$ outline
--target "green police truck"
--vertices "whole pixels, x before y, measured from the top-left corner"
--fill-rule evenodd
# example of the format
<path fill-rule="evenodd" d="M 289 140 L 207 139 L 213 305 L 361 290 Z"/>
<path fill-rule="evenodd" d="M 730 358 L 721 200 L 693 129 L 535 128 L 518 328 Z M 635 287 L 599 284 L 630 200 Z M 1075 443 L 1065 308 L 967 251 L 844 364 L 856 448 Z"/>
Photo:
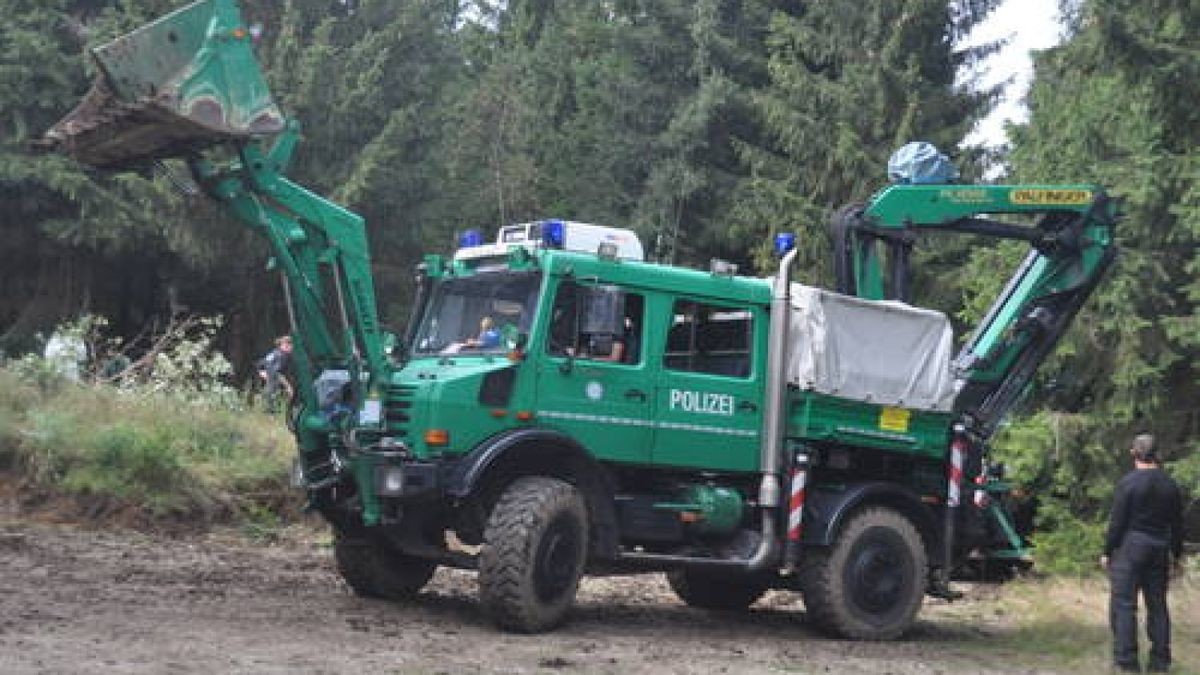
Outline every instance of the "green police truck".
<path fill-rule="evenodd" d="M 46 135 L 46 143 L 100 169 L 125 170 L 170 157 L 185 160 L 198 187 L 269 242 L 282 280 L 295 345 L 297 482 L 334 530 L 336 563 L 349 586 L 362 595 L 402 600 L 416 595 L 440 565 L 478 570 L 481 604 L 502 628 L 524 632 L 547 631 L 565 620 L 583 573 L 665 572 L 674 591 L 690 606 L 728 610 L 745 609 L 771 588 L 799 591 L 814 622 L 834 633 L 856 639 L 896 638 L 911 625 L 926 594 L 953 596 L 949 583 L 969 559 L 1021 564 L 1029 552 L 1006 507 L 1007 486 L 985 457 L 989 438 L 1114 258 L 1115 206 L 1098 186 L 896 184 L 837 214 L 832 224 L 838 289 L 825 291 L 791 282 L 794 252 L 788 235 L 777 236 L 781 260 L 773 278 L 746 277 L 719 261 L 705 271 L 645 262 L 633 232 L 553 219 L 502 227 L 493 243 L 470 231 L 454 255 L 427 255 L 419 268 L 416 307 L 406 330 L 391 336 L 379 324 L 362 219 L 284 177 L 299 131 L 275 106 L 253 55 L 251 34 L 234 0 L 200 0 L 93 51 L 99 74 L 90 95 Z M 909 253 L 921 231 L 956 231 L 1026 241 L 1030 251 L 983 321 L 958 349 L 945 315 L 908 305 Z"/>

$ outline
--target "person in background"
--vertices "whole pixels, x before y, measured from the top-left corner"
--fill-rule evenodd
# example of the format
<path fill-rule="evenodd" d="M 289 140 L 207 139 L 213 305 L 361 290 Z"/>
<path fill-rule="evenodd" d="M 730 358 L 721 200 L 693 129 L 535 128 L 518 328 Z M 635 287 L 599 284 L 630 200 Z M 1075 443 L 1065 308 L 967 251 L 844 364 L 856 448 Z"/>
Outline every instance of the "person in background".
<path fill-rule="evenodd" d="M 274 348 L 261 358 L 257 363 L 258 373 L 264 384 L 264 394 L 267 410 L 272 413 L 277 411 L 278 395 L 282 389 L 285 393 L 289 401 L 293 393 L 293 389 L 287 374 L 292 348 L 292 340 L 287 334 L 276 339 Z"/>
<path fill-rule="evenodd" d="M 1147 632 L 1151 645 L 1148 664 L 1148 672 L 1168 672 L 1171 663 L 1170 620 L 1166 600 L 1169 572 L 1173 561 L 1177 567 L 1182 563 L 1183 509 L 1182 495 L 1176 483 L 1160 467 L 1153 436 L 1144 433 L 1135 438 L 1130 449 L 1135 469 L 1122 478 L 1116 488 L 1101 564 L 1110 574 L 1110 623 L 1113 635 L 1113 658 L 1116 669 L 1131 672 L 1140 672 L 1137 641 L 1137 593 L 1141 591 L 1147 612 Z"/>

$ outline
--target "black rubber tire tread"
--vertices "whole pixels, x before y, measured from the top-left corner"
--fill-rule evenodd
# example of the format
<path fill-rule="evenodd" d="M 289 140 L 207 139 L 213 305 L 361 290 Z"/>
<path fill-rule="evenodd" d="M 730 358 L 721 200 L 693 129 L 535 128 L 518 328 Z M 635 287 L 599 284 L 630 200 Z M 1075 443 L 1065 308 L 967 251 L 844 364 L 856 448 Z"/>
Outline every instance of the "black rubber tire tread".
<path fill-rule="evenodd" d="M 588 520 L 584 500 L 575 487 L 561 480 L 543 476 L 525 476 L 515 480 L 506 488 L 489 515 L 484 534 L 484 543 L 479 556 L 479 583 L 481 603 L 497 625 L 504 629 L 524 633 L 544 632 L 562 623 L 574 601 L 587 556 Z M 539 547 L 550 526 L 555 523 L 574 528 L 575 560 L 563 590 L 550 599 L 540 598 L 535 577 Z"/>
<path fill-rule="evenodd" d="M 858 640 L 888 640 L 897 638 L 911 627 L 923 601 L 927 576 L 927 555 L 918 531 L 909 519 L 893 509 L 882 507 L 868 507 L 851 517 L 839 535 L 834 545 L 827 549 L 811 549 L 807 551 L 801 569 L 801 586 L 807 614 L 817 627 L 836 636 Z M 873 615 L 856 607 L 846 592 L 847 574 L 853 562 L 849 559 L 862 537 L 880 535 L 882 530 L 894 535 L 901 548 L 896 551 L 907 557 L 911 568 L 899 601 L 882 616 Z"/>
<path fill-rule="evenodd" d="M 744 611 L 765 594 L 769 587 L 765 580 L 751 576 L 737 575 L 727 571 L 715 572 L 684 568 L 670 571 L 666 575 L 668 583 L 678 597 L 689 606 L 718 611 Z"/>
<path fill-rule="evenodd" d="M 338 570 L 342 577 L 356 594 L 365 597 L 399 601 L 411 599 L 427 584 L 438 566 L 433 561 L 406 555 L 380 546 L 369 541 L 342 539 L 335 540 L 334 553 Z"/>

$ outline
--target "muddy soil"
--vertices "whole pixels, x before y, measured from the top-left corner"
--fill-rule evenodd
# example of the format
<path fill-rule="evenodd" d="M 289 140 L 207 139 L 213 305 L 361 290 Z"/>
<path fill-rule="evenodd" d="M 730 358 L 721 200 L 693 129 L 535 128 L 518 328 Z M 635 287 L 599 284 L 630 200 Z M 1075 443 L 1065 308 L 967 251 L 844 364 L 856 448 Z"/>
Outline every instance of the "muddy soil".
<path fill-rule="evenodd" d="M 977 648 L 1006 626 L 983 619 L 964 620 L 959 607 L 929 600 L 911 636 L 893 643 L 855 643 L 827 639 L 807 624 L 802 603 L 791 593 L 771 593 L 746 613 L 720 614 L 688 608 L 675 598 L 659 574 L 586 579 L 568 625 L 548 635 L 509 635 L 495 630 L 478 609 L 474 574 L 442 568 L 416 602 L 404 605 L 358 598 L 347 589 L 334 570 L 326 537 L 316 529 L 272 545 L 256 544 L 235 533 L 169 538 L 118 530 L 96 531 L 5 516 L 0 519 L 0 670 L 6 673 L 367 672 L 428 673 L 910 673 L 1015 672 L 1014 664 Z"/>

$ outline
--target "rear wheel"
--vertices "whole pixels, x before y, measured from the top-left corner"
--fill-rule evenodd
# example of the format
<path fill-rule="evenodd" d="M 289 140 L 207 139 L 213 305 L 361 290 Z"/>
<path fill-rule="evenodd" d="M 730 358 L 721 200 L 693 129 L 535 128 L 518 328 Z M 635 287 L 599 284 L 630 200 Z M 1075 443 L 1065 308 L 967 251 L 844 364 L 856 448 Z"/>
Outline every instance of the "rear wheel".
<path fill-rule="evenodd" d="M 579 492 L 569 484 L 557 479 L 539 476 L 521 477 L 506 488 L 491 512 L 484 533 L 484 544 L 479 557 L 479 584 L 482 603 L 498 625 L 509 630 L 531 633 L 549 630 L 562 622 L 574 601 L 586 559 L 588 529 L 586 508 Z"/>
<path fill-rule="evenodd" d="M 731 573 L 727 571 L 720 572 L 704 571 L 684 568 L 670 571 L 666 575 L 669 584 L 677 596 L 690 606 L 711 610 L 734 611 L 746 609 L 765 594 L 769 587 L 764 579 Z"/>
<path fill-rule="evenodd" d="M 919 533 L 909 520 L 895 510 L 871 506 L 853 516 L 845 526 L 834 545 L 828 549 L 808 551 L 802 570 L 802 589 L 807 612 L 818 626 L 840 636 L 863 640 L 882 640 L 897 638 L 911 626 L 922 602 L 925 590 L 927 558 Z"/>
<path fill-rule="evenodd" d="M 438 565 L 432 561 L 407 555 L 388 549 L 368 540 L 338 538 L 334 546 L 335 560 L 340 574 L 353 591 L 360 596 L 393 600 L 406 600 L 415 596 L 431 578 Z"/>

